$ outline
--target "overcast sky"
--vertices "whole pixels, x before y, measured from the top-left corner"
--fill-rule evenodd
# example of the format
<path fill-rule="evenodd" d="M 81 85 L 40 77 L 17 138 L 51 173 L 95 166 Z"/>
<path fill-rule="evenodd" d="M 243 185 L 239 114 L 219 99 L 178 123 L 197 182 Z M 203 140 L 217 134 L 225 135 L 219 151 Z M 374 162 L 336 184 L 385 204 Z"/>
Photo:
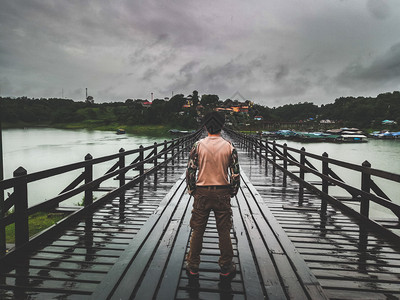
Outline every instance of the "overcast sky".
<path fill-rule="evenodd" d="M 374 96 L 383 92 L 400 90 L 400 0 L 219 0 L 192 1 L 188 0 L 104 0 L 100 1 L 88 0 L 0 0 L 0 92 L 2 96 L 61 97 L 83 100 L 86 86 L 96 102 L 123 101 L 129 98 L 149 98 L 152 91 L 156 98 L 170 97 L 174 93 L 191 94 L 194 89 L 201 94 L 218 94 L 223 101 L 238 92 L 244 97 L 264 105 L 273 106 L 308 101 L 316 104 L 331 103 L 340 96 Z"/>

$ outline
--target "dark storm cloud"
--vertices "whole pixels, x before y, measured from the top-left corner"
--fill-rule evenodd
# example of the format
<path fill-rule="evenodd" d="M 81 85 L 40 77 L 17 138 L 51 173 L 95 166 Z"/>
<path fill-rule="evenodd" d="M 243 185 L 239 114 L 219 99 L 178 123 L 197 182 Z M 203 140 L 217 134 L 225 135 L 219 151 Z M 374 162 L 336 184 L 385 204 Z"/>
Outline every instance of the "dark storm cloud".
<path fill-rule="evenodd" d="M 350 85 L 355 83 L 369 85 L 372 83 L 378 85 L 388 81 L 398 82 L 400 78 L 400 43 L 397 43 L 390 48 L 386 53 L 378 57 L 368 65 L 365 66 L 360 63 L 354 63 L 348 66 L 337 78 L 338 82 L 343 85 Z"/>
<path fill-rule="evenodd" d="M 396 0 L 338 1 L 303 0 L 299 10 L 299 2 L 294 0 L 282 1 L 210 1 L 153 1 L 106 1 L 0 0 L 0 86 L 3 95 L 17 96 L 48 97 L 60 96 L 62 88 L 65 96 L 79 100 L 84 98 L 84 88 L 88 87 L 96 101 L 123 101 L 128 98 L 148 98 L 152 91 L 158 97 L 170 96 L 171 92 L 188 94 L 197 89 L 199 93 L 218 94 L 222 100 L 238 91 L 246 97 L 264 104 L 305 101 L 330 102 L 343 94 L 359 94 L 365 91 L 364 83 L 368 82 L 368 92 L 378 94 L 384 88 L 390 90 L 398 89 L 398 44 L 385 52 L 397 40 L 400 26 L 400 8 Z"/>

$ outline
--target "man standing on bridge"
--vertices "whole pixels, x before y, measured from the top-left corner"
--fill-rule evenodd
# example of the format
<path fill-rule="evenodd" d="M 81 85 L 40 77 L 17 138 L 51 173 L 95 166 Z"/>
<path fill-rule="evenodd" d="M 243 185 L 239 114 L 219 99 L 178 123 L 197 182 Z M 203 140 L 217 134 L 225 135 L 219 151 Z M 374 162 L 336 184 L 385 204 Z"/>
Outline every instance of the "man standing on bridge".
<path fill-rule="evenodd" d="M 190 242 L 190 250 L 186 258 L 187 261 L 186 270 L 189 277 L 198 277 L 200 258 L 200 254 L 202 249 L 203 235 L 207 224 L 210 211 L 214 211 L 219 238 L 219 245 L 220 251 L 219 264 L 221 271 L 220 275 L 221 279 L 233 277 L 236 271 L 236 265 L 232 262 L 233 254 L 232 244 L 230 236 L 230 230 L 232 226 L 232 212 L 230 202 L 230 198 L 235 196 L 238 191 L 240 183 L 240 175 L 237 151 L 230 142 L 221 137 L 221 131 L 224 124 L 224 117 L 215 111 L 206 115 L 203 122 L 208 133 L 207 137 L 195 143 L 191 150 L 186 174 L 186 178 L 189 194 L 194 195 L 194 200 L 192 213 L 190 224 L 192 231 Z"/>

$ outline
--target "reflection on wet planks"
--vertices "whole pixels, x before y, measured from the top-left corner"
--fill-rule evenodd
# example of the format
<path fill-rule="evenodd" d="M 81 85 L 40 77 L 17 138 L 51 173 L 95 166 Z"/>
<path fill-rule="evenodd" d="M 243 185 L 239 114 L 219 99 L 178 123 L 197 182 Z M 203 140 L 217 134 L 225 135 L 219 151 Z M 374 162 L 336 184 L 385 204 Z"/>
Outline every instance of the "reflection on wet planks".
<path fill-rule="evenodd" d="M 142 191 L 137 187 L 125 192 L 125 204 L 122 209 L 117 198 L 100 208 L 92 215 L 70 227 L 45 245 L 41 249 L 26 253 L 14 264 L 6 270 L 1 270 L 0 279 L 0 299 L 50 299 L 54 298 L 67 299 L 86 299 L 90 296 L 136 234 L 158 206 L 160 201 L 180 176 L 186 166 L 186 159 L 181 157 L 174 165 L 159 170 L 157 175 L 145 179 Z"/>
<path fill-rule="evenodd" d="M 328 206 L 328 213 L 326 218 L 321 218 L 319 213 L 320 205 L 320 199 L 316 196 L 305 191 L 304 198 L 304 207 L 309 208 L 305 210 L 295 209 L 298 204 L 298 184 L 289 178 L 287 180 L 287 187 L 283 188 L 280 171 L 275 172 L 277 177 L 273 178 L 272 166 L 268 164 L 268 170 L 265 169 L 265 164 L 254 158 L 244 151 L 239 151 L 239 158 L 242 166 L 268 206 L 302 256 L 313 273 L 321 284 L 328 297 L 332 299 L 400 299 L 400 250 L 386 241 L 360 227 L 353 219 L 344 215 Z"/>

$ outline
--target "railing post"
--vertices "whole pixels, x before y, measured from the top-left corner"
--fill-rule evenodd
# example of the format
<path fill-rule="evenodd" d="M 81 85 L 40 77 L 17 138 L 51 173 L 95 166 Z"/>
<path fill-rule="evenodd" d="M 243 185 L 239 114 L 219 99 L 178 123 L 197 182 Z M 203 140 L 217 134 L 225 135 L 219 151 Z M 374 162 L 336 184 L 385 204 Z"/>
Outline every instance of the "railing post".
<path fill-rule="evenodd" d="M 168 158 L 167 155 L 167 140 L 164 140 L 164 149 L 163 147 L 164 155 L 164 160 L 165 164 L 164 165 L 166 169 L 167 166 L 167 162 L 166 162 Z"/>
<path fill-rule="evenodd" d="M 156 167 L 158 163 L 157 157 L 156 157 L 158 153 L 157 151 L 158 147 L 158 146 L 157 142 L 154 142 L 154 158 L 153 163 L 154 161 L 154 167 Z"/>
<path fill-rule="evenodd" d="M 258 146 L 257 139 L 256 137 L 252 137 L 253 143 L 253 148 L 254 156 L 255 160 L 257 158 L 258 150 Z"/>
<path fill-rule="evenodd" d="M 20 167 L 14 171 L 13 176 L 18 179 L 14 187 L 15 203 L 14 205 L 15 209 L 15 246 L 17 249 L 29 241 L 29 237 L 28 210 L 28 201 L 27 184 L 25 176 L 27 175 L 27 171 L 22 167 Z"/>
<path fill-rule="evenodd" d="M 303 205 L 304 197 L 304 185 L 301 181 L 300 183 L 299 188 L 299 198 L 298 205 L 301 206 Z M 305 148 L 303 147 L 299 150 L 301 150 L 300 159 L 300 163 L 301 167 L 304 167 L 305 165 Z M 302 180 L 304 180 L 305 176 L 305 172 L 303 168 L 300 168 L 299 172 L 300 178 Z"/>
<path fill-rule="evenodd" d="M 268 156 L 269 152 L 268 147 L 268 141 L 266 138 L 265 143 L 265 158 L 266 156 L 265 161 L 265 172 L 267 176 L 268 173 Z"/>
<path fill-rule="evenodd" d="M 125 155 L 123 153 L 125 152 L 124 148 L 121 148 L 119 151 L 119 152 L 121 155 L 119 159 L 119 168 L 122 169 L 125 167 Z M 125 186 L 125 173 L 120 173 L 119 176 L 119 185 L 121 188 L 124 184 Z"/>
<path fill-rule="evenodd" d="M 284 169 L 285 170 L 283 176 L 283 186 L 286 187 L 287 185 L 287 175 L 285 171 L 287 171 L 287 145 L 285 142 L 283 146 L 284 147 L 283 151 L 284 157 L 283 163 Z"/>
<path fill-rule="evenodd" d="M 178 142 L 178 154 L 177 159 L 178 157 L 178 163 L 180 160 L 181 156 L 183 152 L 182 150 L 181 152 L 182 148 L 182 141 L 183 141 L 181 138 Z"/>
<path fill-rule="evenodd" d="M 254 137 L 252 137 L 252 142 L 253 144 L 252 151 L 254 155 L 254 158 L 257 158 L 257 145 L 256 138 Z"/>
<path fill-rule="evenodd" d="M 171 151 L 172 157 L 174 156 L 175 152 L 175 140 L 172 140 L 171 147 Z M 174 164 L 174 160 L 173 158 L 171 162 L 172 164 L 173 166 Z"/>
<path fill-rule="evenodd" d="M 119 166 L 120 170 L 124 168 L 125 166 L 125 157 L 124 153 L 125 151 L 122 147 L 119 151 L 120 155 L 121 154 L 119 158 Z M 124 184 L 125 186 L 125 173 L 119 173 L 119 177 L 118 175 L 119 181 L 119 185 L 121 188 Z M 120 207 L 124 206 L 125 202 L 125 190 L 119 197 Z"/>
<path fill-rule="evenodd" d="M 370 193 L 371 185 L 371 175 L 367 173 L 369 172 L 362 171 L 361 184 L 361 190 L 367 193 Z M 369 216 L 369 212 L 370 200 L 366 197 L 361 197 L 360 212 L 362 215 L 368 218 Z M 364 161 L 362 164 L 363 167 L 367 169 L 371 168 L 371 164 L 367 161 Z"/>
<path fill-rule="evenodd" d="M 276 142 L 274 139 L 273 144 L 273 154 L 272 152 L 273 156 L 273 177 L 277 176 L 276 175 L 276 148 L 277 150 L 276 146 Z"/>
<path fill-rule="evenodd" d="M 142 163 L 144 160 L 144 152 L 143 147 L 144 149 L 143 145 L 140 145 L 139 148 L 139 163 Z M 139 168 L 139 173 L 141 177 L 144 173 L 144 164 L 141 164 Z"/>
<path fill-rule="evenodd" d="M 259 150 L 259 161 L 261 164 L 262 160 L 262 139 L 260 138 L 256 139 L 258 140 Z"/>
<path fill-rule="evenodd" d="M 157 168 L 156 172 L 155 170 L 154 175 L 154 186 L 158 185 L 157 184 L 158 174 L 158 169 L 157 167 L 158 163 L 157 155 L 158 153 L 158 146 L 157 142 L 154 142 L 154 158 L 153 162 L 154 164 L 154 168 Z"/>
<path fill-rule="evenodd" d="M 89 165 L 85 167 L 85 184 L 87 184 L 93 181 L 93 164 L 90 163 Z M 84 207 L 85 207 L 93 203 L 93 189 L 91 188 L 89 188 L 85 190 L 84 203 Z M 93 159 L 92 155 L 91 154 L 87 154 L 85 157 L 85 161 L 88 161 Z"/>
<path fill-rule="evenodd" d="M 140 190 L 142 191 L 144 186 L 144 178 L 142 177 L 144 174 L 144 164 L 140 164 L 142 165 L 139 168 L 139 174 L 141 178 L 139 186 L 140 186 Z M 144 154 L 143 145 L 140 145 L 139 148 L 139 161 L 137 162 L 142 163 L 144 160 Z"/>
<path fill-rule="evenodd" d="M 322 161 L 322 174 L 326 176 L 329 176 L 329 169 L 328 162 L 326 161 Z M 329 184 L 328 180 L 324 179 L 322 179 L 322 192 L 326 194 L 330 193 L 329 192 Z M 324 199 L 322 199 L 321 202 L 321 215 L 326 215 L 327 213 L 327 201 Z M 322 155 L 323 158 L 328 158 L 328 153 L 324 152 Z"/>

